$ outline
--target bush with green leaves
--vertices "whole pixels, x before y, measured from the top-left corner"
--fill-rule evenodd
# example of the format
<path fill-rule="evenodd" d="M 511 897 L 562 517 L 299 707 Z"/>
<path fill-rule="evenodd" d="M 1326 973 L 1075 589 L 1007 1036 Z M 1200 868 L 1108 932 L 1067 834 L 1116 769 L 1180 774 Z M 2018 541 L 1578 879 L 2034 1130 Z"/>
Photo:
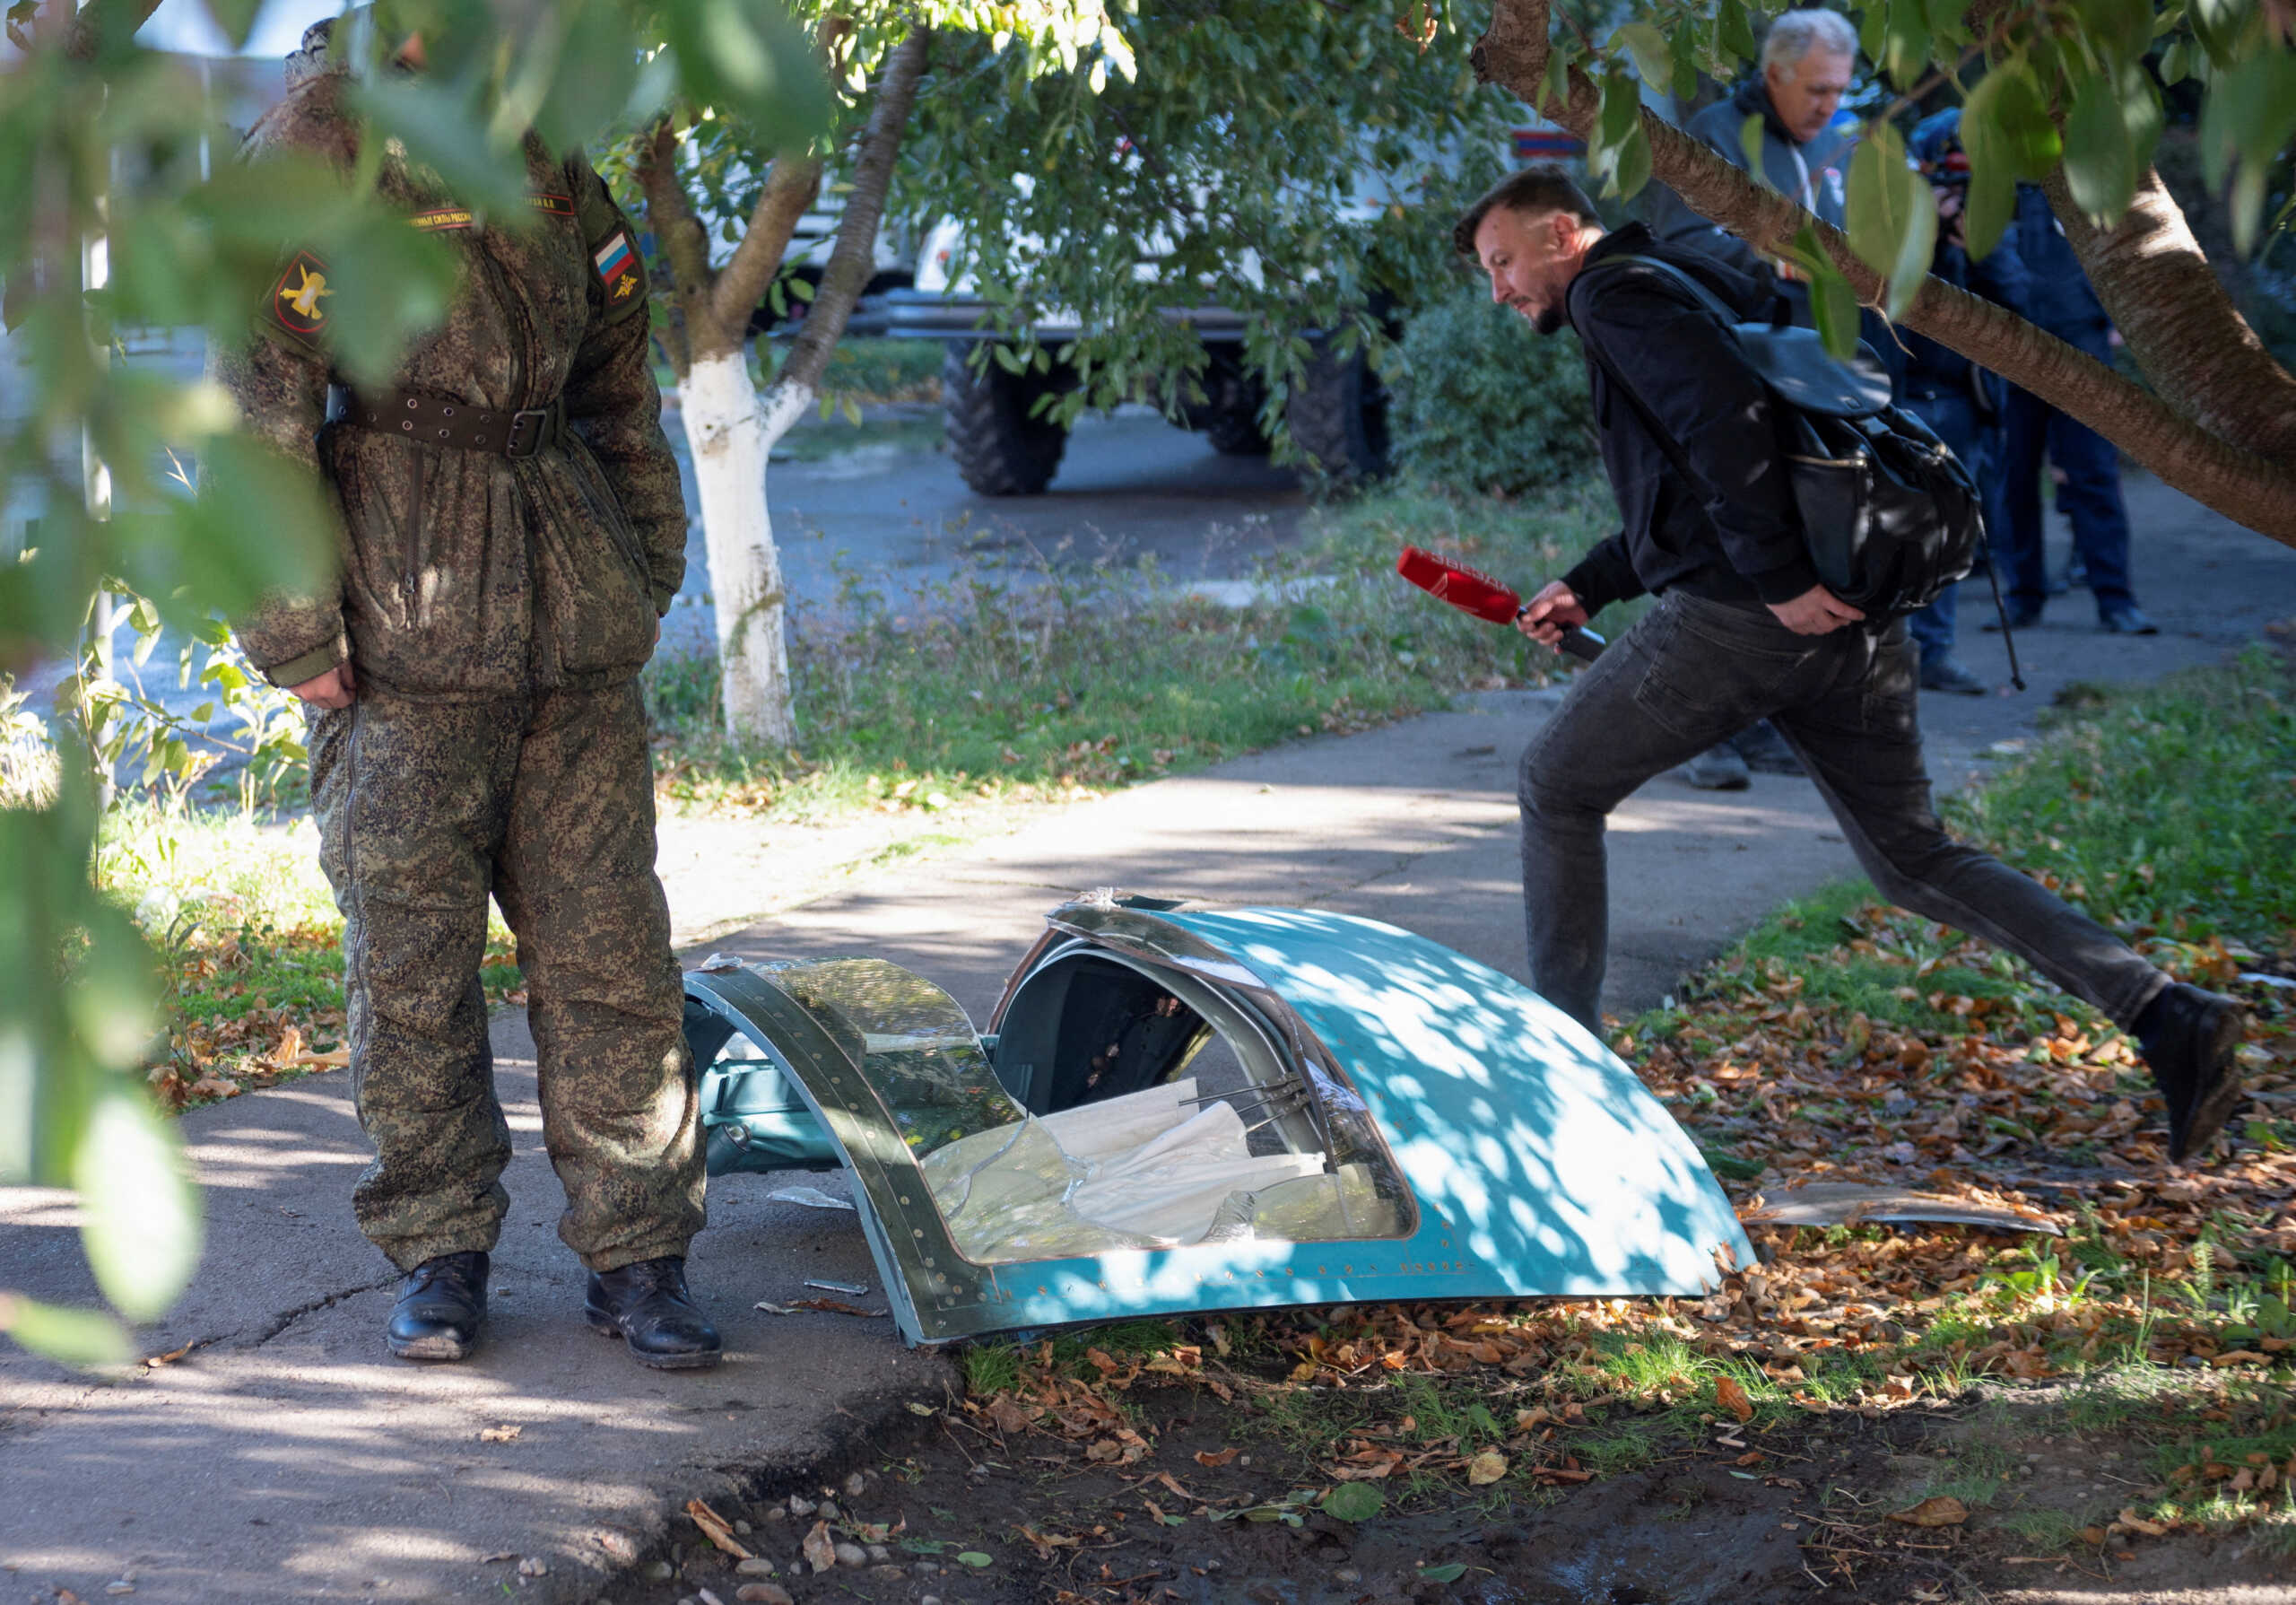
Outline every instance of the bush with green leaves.
<path fill-rule="evenodd" d="M 1587 383 L 1578 340 L 1567 332 L 1543 338 L 1517 313 L 1492 303 L 1477 288 L 1435 301 L 1413 318 L 1402 339 L 1399 369 L 1393 378 L 1392 427 L 1404 471 L 1422 481 L 1462 491 L 1515 494 L 1562 483 L 1582 473 L 1595 448 Z"/>

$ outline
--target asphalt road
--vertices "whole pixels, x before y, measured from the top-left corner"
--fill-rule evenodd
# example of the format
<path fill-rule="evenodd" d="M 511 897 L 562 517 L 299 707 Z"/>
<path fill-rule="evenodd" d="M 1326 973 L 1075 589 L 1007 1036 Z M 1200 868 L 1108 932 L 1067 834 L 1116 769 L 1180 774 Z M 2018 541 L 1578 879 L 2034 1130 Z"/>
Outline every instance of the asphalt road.
<path fill-rule="evenodd" d="M 970 493 L 945 452 L 916 441 L 869 443 L 814 460 L 778 460 L 769 467 L 765 493 L 789 592 L 801 608 L 831 604 L 848 580 L 885 594 L 889 601 L 931 604 L 935 589 L 970 572 L 1030 584 L 1049 570 L 1152 565 L 1180 582 L 1233 579 L 1296 538 L 1309 500 L 1297 475 L 1258 458 L 1222 457 L 1199 435 L 1178 429 L 1145 407 L 1128 407 L 1111 416 L 1086 415 L 1074 430 L 1059 472 L 1046 493 L 1033 497 L 986 498 Z M 700 651 L 714 641 L 707 551 L 698 519 L 689 534 L 687 578 L 664 638 L 666 650 Z M 698 506 L 681 420 L 673 406 L 664 423 L 686 473 L 688 505 Z M 834 422 L 801 425 L 814 443 L 871 436 Z M 880 408 L 879 416 L 928 426 L 938 419 L 938 406 Z"/>

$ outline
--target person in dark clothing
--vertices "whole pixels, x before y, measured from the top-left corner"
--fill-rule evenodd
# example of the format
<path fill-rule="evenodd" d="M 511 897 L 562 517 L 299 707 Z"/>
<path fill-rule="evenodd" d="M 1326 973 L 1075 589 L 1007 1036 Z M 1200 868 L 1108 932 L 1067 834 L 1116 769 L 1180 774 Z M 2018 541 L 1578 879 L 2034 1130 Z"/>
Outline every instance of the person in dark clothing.
<path fill-rule="evenodd" d="M 1760 180 L 1795 200 L 1815 217 L 1839 227 L 1845 223 L 1846 178 L 1854 140 L 1833 126 L 1833 118 L 1855 73 L 1857 40 L 1848 19 L 1821 8 L 1787 12 L 1773 22 L 1764 37 L 1760 70 L 1742 82 L 1729 98 L 1702 109 L 1685 122 L 1683 130 L 1744 170 L 1749 162 L 1740 132 L 1750 116 L 1762 118 Z M 1648 186 L 1649 227 L 1662 242 L 1702 252 L 1756 279 L 1769 266 L 1749 244 L 1695 212 L 1663 183 Z M 1807 301 L 1794 284 L 1786 291 L 1804 313 Z"/>
<path fill-rule="evenodd" d="M 2001 562 L 2009 624 L 2017 629 L 2039 624 L 2049 589 L 2039 480 L 2044 456 L 2062 474 L 2056 498 L 2071 523 L 2076 554 L 2092 594 L 2101 629 L 2118 634 L 2153 634 L 2158 628 L 2136 605 L 2130 575 L 2128 521 L 2120 490 L 2118 456 L 2110 442 L 2019 387 L 2011 386 L 2006 400 L 2002 479 L 2005 517 L 1994 534 L 1996 561 Z M 2039 186 L 2020 185 L 2013 225 L 2004 243 L 2013 241 L 2031 283 L 2026 315 L 2037 326 L 2109 366 L 2113 335 L 2110 323 Z"/>
<path fill-rule="evenodd" d="M 1968 359 L 1909 329 L 1900 334 L 1904 345 L 1900 397 L 1959 458 L 1984 493 L 1986 525 L 1990 532 L 2005 527 L 1999 473 L 2005 383 Z M 1957 135 L 1961 111 L 1951 108 L 1921 121 L 1909 140 L 1909 152 L 1932 183 L 1939 211 L 1939 232 L 1931 266 L 1932 276 L 2022 313 L 2027 295 L 2026 276 L 2013 239 L 2005 238 L 1981 261 L 1970 258 L 1961 223 L 1970 167 Z M 1957 631 L 1955 591 L 1949 588 L 1935 603 L 1908 616 L 1908 628 L 1918 651 L 1921 688 L 1982 696 L 1988 687 L 1954 652 Z"/>
<path fill-rule="evenodd" d="M 1684 130 L 1743 170 L 1750 159 L 1740 132 L 1750 116 L 1761 118 L 1759 178 L 1821 220 L 1839 227 L 1845 223 L 1846 175 L 1854 139 L 1833 126 L 1840 99 L 1854 77 L 1857 43 L 1855 30 L 1839 13 L 1815 8 L 1787 12 L 1772 22 L 1763 38 L 1759 71 L 1746 78 L 1727 100 L 1707 108 L 1687 121 Z M 1760 282 L 1775 280 L 1797 324 L 1813 323 L 1805 289 L 1782 264 L 1764 261 L 1747 243 L 1695 212 L 1663 184 L 1648 186 L 1650 228 L 1662 241 L 1705 254 Z M 1688 783 L 1703 789 L 1737 789 L 1750 784 L 1749 767 L 1797 775 L 1803 771 L 1772 726 L 1762 720 L 1692 758 L 1681 771 Z M 1877 320 L 1868 343 L 1888 353 Z"/>
<path fill-rule="evenodd" d="M 1944 833 L 1932 807 L 1918 725 L 1913 653 L 1902 620 L 1868 619 L 1819 582 L 1806 548 L 1768 393 L 1720 329 L 1679 290 L 1616 257 L 1655 255 L 1696 278 L 1749 322 L 1772 316 L 1776 290 L 1706 254 L 1664 246 L 1640 223 L 1607 234 L 1584 196 L 1557 168 L 1530 168 L 1502 182 L 1461 217 L 1453 240 L 1490 277 L 1492 296 L 1550 334 L 1569 321 L 1585 345 L 1601 451 L 1625 525 L 1529 601 L 1518 625 L 1548 646 L 1610 602 L 1654 592 L 1658 601 L 1587 669 L 1523 755 L 1519 783 L 1527 934 L 1533 985 L 1591 1033 L 1596 1033 L 1608 938 L 1605 826 L 1610 810 L 1647 781 L 1758 718 L 1770 717 L 1800 756 L 1874 884 L 1895 903 L 2005 946 L 2137 1037 L 2166 1104 L 2172 1157 L 2198 1150 L 2219 1130 L 2240 1095 L 2234 1060 L 2244 1022 L 2234 1000 L 2174 981 L 2038 883 Z M 1647 414 L 1670 438 L 1695 480 L 1676 470 Z M 1632 395 L 1616 394 L 1603 364 L 1608 362 Z"/>

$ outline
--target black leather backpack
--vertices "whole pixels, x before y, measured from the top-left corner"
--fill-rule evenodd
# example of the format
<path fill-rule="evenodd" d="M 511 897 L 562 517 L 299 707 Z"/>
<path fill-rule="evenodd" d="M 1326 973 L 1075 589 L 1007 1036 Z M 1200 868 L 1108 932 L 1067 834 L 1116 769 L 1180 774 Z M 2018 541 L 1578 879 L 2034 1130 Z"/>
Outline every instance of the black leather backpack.
<path fill-rule="evenodd" d="M 1691 275 L 1657 257 L 1623 253 L 1590 265 L 1589 271 L 1641 270 L 1713 318 L 1770 396 L 1808 554 L 1826 589 L 1876 619 L 1918 610 L 1971 571 L 1984 538 L 1981 495 L 1965 467 L 1918 416 L 1892 404 L 1890 381 L 1877 357 L 1862 344 L 1851 363 L 1831 358 L 1814 330 L 1789 324 L 1747 323 Z M 1587 346 L 1644 421 L 1680 474 L 1695 484 L 1680 449 L 1601 350 Z"/>

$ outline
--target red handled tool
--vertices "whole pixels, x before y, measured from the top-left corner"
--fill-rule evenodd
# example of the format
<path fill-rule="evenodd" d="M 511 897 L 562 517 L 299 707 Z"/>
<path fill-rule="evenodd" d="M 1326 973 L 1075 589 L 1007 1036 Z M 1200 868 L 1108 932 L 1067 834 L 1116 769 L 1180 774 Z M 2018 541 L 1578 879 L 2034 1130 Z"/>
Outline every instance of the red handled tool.
<path fill-rule="evenodd" d="M 1493 578 L 1414 546 L 1405 546 L 1397 561 L 1397 573 L 1434 597 L 1479 618 L 1496 624 L 1512 624 L 1526 607 L 1518 592 Z M 1557 646 L 1559 650 L 1586 662 L 1594 662 L 1606 645 L 1604 636 L 1580 626 L 1565 629 Z"/>

